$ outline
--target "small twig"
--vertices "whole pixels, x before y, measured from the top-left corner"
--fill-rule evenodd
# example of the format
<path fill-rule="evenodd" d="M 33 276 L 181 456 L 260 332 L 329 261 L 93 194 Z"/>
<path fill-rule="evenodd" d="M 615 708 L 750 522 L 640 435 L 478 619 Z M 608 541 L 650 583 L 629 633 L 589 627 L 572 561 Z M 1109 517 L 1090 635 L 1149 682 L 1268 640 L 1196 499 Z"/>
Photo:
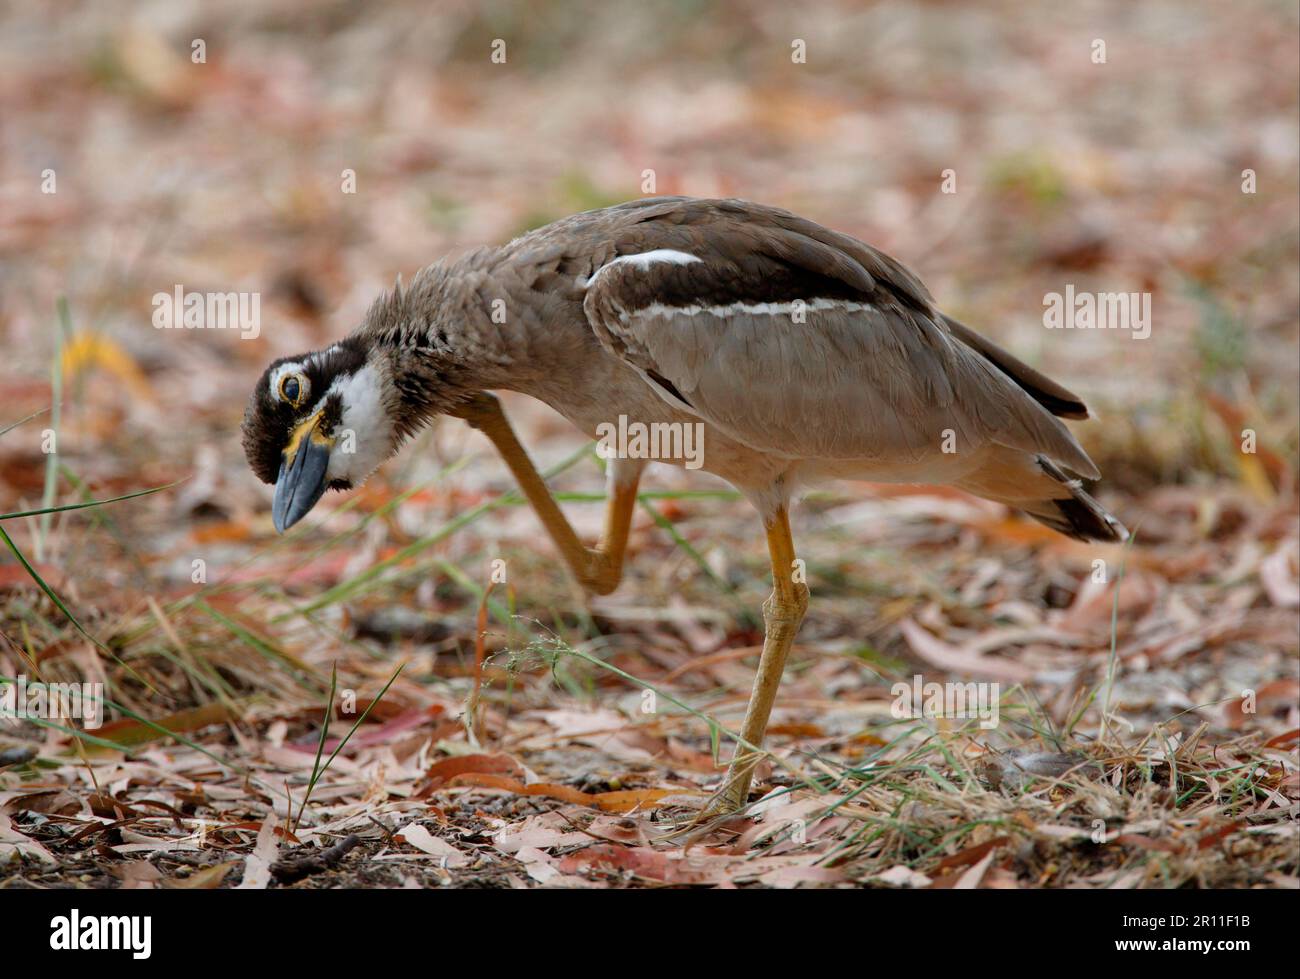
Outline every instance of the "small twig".
<path fill-rule="evenodd" d="M 285 884 L 293 883 L 308 876 L 331 869 L 338 865 L 347 854 L 361 842 L 360 836 L 350 834 L 333 846 L 320 852 L 303 857 L 290 857 L 277 860 L 271 867 L 271 875 L 279 882 Z"/>
<path fill-rule="evenodd" d="M 395 834 L 395 831 L 373 816 L 367 813 L 367 819 L 373 824 L 380 829 L 383 835 L 383 842 L 385 846 L 391 845 Z"/>

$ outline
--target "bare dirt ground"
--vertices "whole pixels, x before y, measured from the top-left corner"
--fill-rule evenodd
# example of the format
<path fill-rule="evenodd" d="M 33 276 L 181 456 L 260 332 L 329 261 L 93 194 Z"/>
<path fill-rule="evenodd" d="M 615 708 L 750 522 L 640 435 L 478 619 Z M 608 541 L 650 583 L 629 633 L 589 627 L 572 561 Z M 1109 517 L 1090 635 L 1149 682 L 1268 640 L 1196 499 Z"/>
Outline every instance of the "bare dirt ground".
<path fill-rule="evenodd" d="M 0 677 L 103 684 L 106 721 L 0 720 L 0 887 L 811 887 L 1299 887 L 1297 415 L 1300 228 L 1297 9 L 1284 3 L 833 4 L 811 12 L 777 4 L 454 5 L 238 2 L 212 6 L 54 2 L 0 10 L 0 530 Z M 378 289 L 449 252 L 496 242 L 570 212 L 640 196 L 652 177 L 655 192 L 744 197 L 790 208 L 883 248 L 919 272 L 942 306 L 1084 395 L 1099 418 L 1074 428 L 1106 476 L 1096 493 L 1137 535 L 1131 547 L 1078 544 L 987 503 L 933 488 L 839 484 L 814 491 L 794 517 L 813 602 L 790 662 L 750 813 L 718 826 L 692 822 L 720 777 L 750 687 L 769 573 L 760 530 L 748 505 L 711 478 L 656 466 L 645 483 L 622 588 L 591 600 L 569 580 L 489 445 L 453 419 L 437 423 L 359 492 L 331 498 L 283 539 L 271 530 L 269 495 L 243 462 L 237 428 L 250 387 L 270 358 L 324 345 L 353 327 Z M 508 398 L 508 410 L 584 536 L 599 532 L 602 478 L 591 448 L 544 405 Z M 1151 294 L 1152 333 L 1045 330 L 1043 298 L 1066 287 Z M 259 293 L 261 332 L 155 330 L 150 297 L 175 288 Z M 996 682 L 1000 719 L 899 716 L 895 683 Z M 158 494 L 21 519 L 4 515 L 172 485 Z M 505 561 L 509 580 L 487 591 L 494 560 Z"/>

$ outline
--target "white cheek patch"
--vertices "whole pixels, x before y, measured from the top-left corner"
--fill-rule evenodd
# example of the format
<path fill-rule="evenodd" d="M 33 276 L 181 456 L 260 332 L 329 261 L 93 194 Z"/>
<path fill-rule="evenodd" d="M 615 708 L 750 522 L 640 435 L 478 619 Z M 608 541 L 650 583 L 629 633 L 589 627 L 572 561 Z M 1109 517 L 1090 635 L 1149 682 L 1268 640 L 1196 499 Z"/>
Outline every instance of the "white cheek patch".
<path fill-rule="evenodd" d="M 329 480 L 344 479 L 357 486 L 391 454 L 394 440 L 394 426 L 384 405 L 381 379 L 374 368 L 368 365 L 355 373 L 337 377 L 321 400 L 337 394 L 342 407 L 340 421 L 332 433 L 335 439 L 326 475 Z"/>
<path fill-rule="evenodd" d="M 683 265 L 701 262 L 698 257 L 674 249 L 656 249 L 638 254 L 621 256 L 612 260 L 601 267 L 589 278 L 579 276 L 577 280 L 578 287 L 584 289 L 590 288 L 604 271 L 619 265 L 628 265 L 642 272 L 654 264 L 672 264 Z"/>

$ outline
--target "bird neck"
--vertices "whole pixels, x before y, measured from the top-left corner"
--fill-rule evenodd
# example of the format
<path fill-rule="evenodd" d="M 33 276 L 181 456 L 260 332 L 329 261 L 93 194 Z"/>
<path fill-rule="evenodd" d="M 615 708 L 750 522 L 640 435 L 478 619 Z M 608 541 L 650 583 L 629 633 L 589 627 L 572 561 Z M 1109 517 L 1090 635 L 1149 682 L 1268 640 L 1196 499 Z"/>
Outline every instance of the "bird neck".
<path fill-rule="evenodd" d="M 565 345 L 562 337 L 550 337 L 541 309 L 551 307 L 536 291 L 524 286 L 510 265 L 502 262 L 497 249 L 480 249 L 455 262 L 440 262 L 419 272 L 408 288 L 399 283 L 374 303 L 359 334 L 366 339 L 389 376 L 399 403 L 390 406 L 403 432 L 414 431 L 434 415 L 444 413 L 479 392 L 490 390 L 530 391 L 548 371 L 548 363 L 559 355 L 552 347 Z M 580 321 L 580 305 L 557 318 Z"/>

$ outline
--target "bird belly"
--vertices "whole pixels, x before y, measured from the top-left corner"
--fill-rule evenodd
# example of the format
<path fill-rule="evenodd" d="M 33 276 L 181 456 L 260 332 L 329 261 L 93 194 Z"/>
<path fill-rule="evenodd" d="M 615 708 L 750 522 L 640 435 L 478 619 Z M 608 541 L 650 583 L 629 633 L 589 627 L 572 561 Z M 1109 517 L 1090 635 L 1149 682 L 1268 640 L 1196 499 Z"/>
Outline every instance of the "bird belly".
<path fill-rule="evenodd" d="M 963 452 L 923 452 L 912 458 L 810 458 L 764 450 L 744 444 L 698 416 L 670 404 L 639 374 L 612 358 L 600 358 L 600 369 L 589 369 L 581 380 L 556 374 L 524 393 L 541 399 L 597 443 L 598 450 L 622 457 L 643 458 L 718 476 L 752 499 L 778 484 L 807 486 L 841 479 L 891 483 L 949 484 L 958 481 L 982 465 L 985 446 Z"/>
<path fill-rule="evenodd" d="M 979 467 L 978 453 L 968 453 L 964 456 L 937 453 L 912 461 L 893 459 L 806 459 L 799 462 L 797 471 L 800 481 L 806 483 L 818 483 L 842 479 L 887 483 L 929 484 L 940 485 L 957 482 Z"/>
<path fill-rule="evenodd" d="M 771 485 L 797 461 L 790 458 L 757 450 L 732 439 L 698 416 L 671 406 L 633 372 L 620 365 L 614 376 L 602 379 L 609 383 L 593 385 L 591 377 L 582 385 L 550 385 L 527 392 L 545 402 L 596 443 L 598 451 L 613 456 L 660 462 L 690 471 L 702 471 L 719 477 L 743 491 Z"/>

